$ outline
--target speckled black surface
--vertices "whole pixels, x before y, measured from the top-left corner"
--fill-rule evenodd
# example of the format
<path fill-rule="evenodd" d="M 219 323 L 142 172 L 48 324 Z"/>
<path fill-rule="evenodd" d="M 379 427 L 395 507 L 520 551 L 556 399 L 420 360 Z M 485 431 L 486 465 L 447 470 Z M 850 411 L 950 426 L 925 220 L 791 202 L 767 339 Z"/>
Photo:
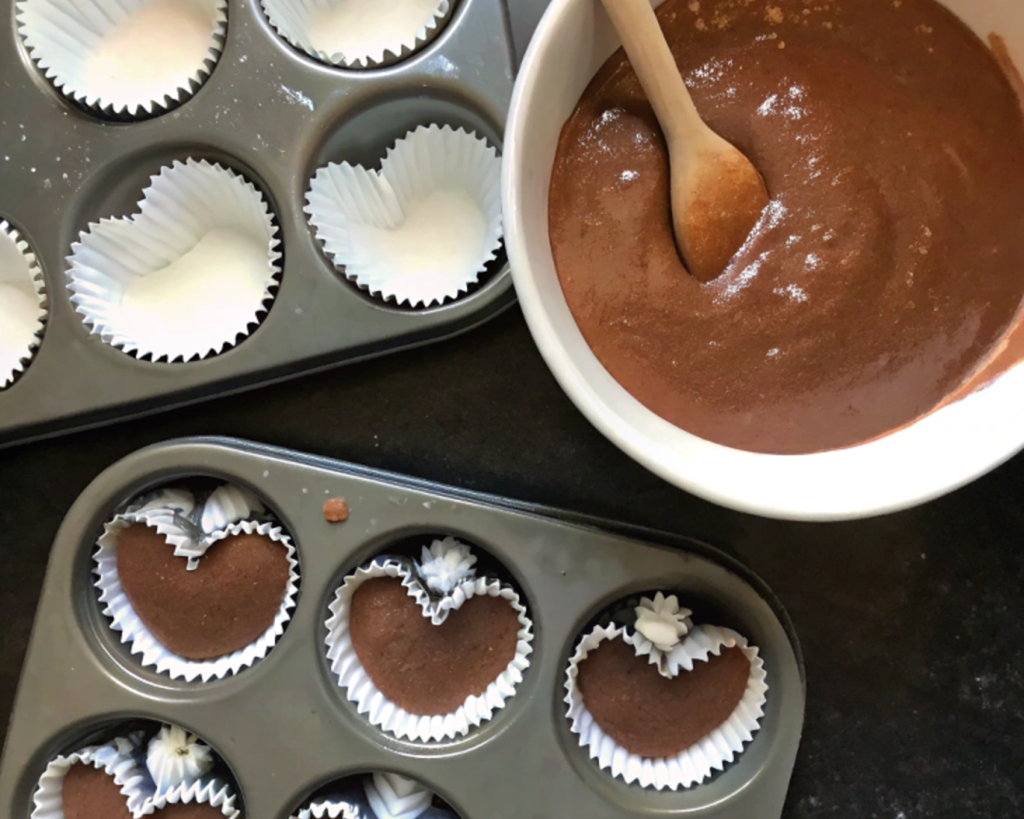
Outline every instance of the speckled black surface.
<path fill-rule="evenodd" d="M 862 522 L 813 525 L 770 521 L 723 510 L 674 489 L 636 465 L 593 430 L 558 388 L 531 340 L 516 308 L 482 329 L 442 344 L 124 425 L 0 452 L 0 641 L 0 708 L 9 713 L 51 542 L 65 512 L 88 482 L 114 460 L 152 442 L 183 435 L 225 433 L 467 487 L 696 536 L 733 552 L 771 584 L 789 609 L 802 640 L 808 675 L 808 722 L 785 816 L 868 819 L 1011 819 L 1024 816 L 1024 456 L 949 497 L 908 512 Z"/>

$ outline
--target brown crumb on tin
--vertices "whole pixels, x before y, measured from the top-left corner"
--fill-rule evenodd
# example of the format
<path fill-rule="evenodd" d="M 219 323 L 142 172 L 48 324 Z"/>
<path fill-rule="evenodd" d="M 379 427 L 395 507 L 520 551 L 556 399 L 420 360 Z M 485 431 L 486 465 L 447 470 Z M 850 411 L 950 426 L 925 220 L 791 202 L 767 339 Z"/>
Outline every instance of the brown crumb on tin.
<path fill-rule="evenodd" d="M 330 498 L 323 505 L 323 512 L 325 520 L 332 523 L 342 522 L 348 520 L 350 512 L 349 506 L 346 500 L 342 498 Z"/>

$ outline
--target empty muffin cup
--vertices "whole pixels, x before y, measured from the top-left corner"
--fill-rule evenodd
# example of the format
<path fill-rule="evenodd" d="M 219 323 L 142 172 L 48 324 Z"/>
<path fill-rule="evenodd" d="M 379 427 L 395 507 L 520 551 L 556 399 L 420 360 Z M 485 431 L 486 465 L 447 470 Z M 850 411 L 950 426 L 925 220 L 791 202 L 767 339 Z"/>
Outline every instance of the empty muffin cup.
<path fill-rule="evenodd" d="M 340 688 L 373 725 L 401 739 L 429 742 L 464 736 L 496 714 L 515 693 L 529 664 L 533 638 L 532 623 L 517 591 L 498 579 L 476 576 L 469 548 L 450 537 L 424 548 L 420 561 L 381 555 L 346 577 L 329 608 L 327 656 Z"/>
<path fill-rule="evenodd" d="M 190 159 L 162 169 L 142 195 L 138 213 L 127 218 L 103 219 L 83 232 L 68 258 L 71 299 L 92 333 L 119 350 L 155 361 L 186 362 L 218 354 L 250 334 L 269 308 L 280 271 L 278 229 L 266 200 L 257 188 L 238 173 L 205 160 Z"/>
<path fill-rule="evenodd" d="M 453 811 L 444 803 L 436 798 L 436 794 L 428 787 L 413 779 L 389 772 L 375 772 L 369 775 L 348 778 L 332 785 L 293 815 L 290 819 L 458 819 Z"/>
<path fill-rule="evenodd" d="M 189 99 L 207 79 L 219 58 L 227 26 L 227 0 L 20 0 L 17 4 L 17 21 L 28 52 L 43 72 L 64 95 L 97 113 L 136 118 L 160 113 Z"/>
<path fill-rule="evenodd" d="M 393 64 L 425 46 L 439 33 L 452 10 L 452 0 L 399 0 L 384 4 L 376 0 L 261 0 L 264 11 L 272 25 L 282 37 L 294 47 L 326 64 L 346 68 L 371 68 Z"/>
<path fill-rule="evenodd" d="M 9 386 L 28 365 L 40 345 L 47 315 L 44 280 L 34 254 L 18 232 L 5 221 L 0 220 L 0 389 Z"/>
<path fill-rule="evenodd" d="M 590 630 L 579 641 L 566 671 L 565 700 L 571 729 L 601 769 L 627 782 L 650 788 L 676 790 L 697 785 L 735 760 L 759 728 L 768 687 L 762 658 L 744 637 L 729 629 L 705 625 L 693 626 L 688 610 L 679 608 L 675 597 L 658 594 L 654 599 L 642 598 L 632 627 L 613 620 Z"/>
<path fill-rule="evenodd" d="M 121 633 L 121 642 L 130 644 L 130 653 L 141 655 L 141 664 L 176 679 L 207 681 L 236 673 L 265 657 L 281 636 L 295 606 L 299 577 L 296 549 L 281 527 L 269 520 L 241 520 L 207 534 L 195 520 L 203 516 L 186 491 L 162 491 L 116 515 L 105 526 L 94 555 L 95 585 L 112 629 Z M 130 551 L 122 555 L 125 538 Z"/>
<path fill-rule="evenodd" d="M 328 256 L 349 279 L 378 298 L 414 307 L 429 306 L 457 298 L 477 282 L 501 247 L 500 160 L 496 150 L 475 133 L 434 125 L 409 132 L 388 151 L 380 171 L 335 162 L 319 169 L 310 184 L 305 211 Z"/>

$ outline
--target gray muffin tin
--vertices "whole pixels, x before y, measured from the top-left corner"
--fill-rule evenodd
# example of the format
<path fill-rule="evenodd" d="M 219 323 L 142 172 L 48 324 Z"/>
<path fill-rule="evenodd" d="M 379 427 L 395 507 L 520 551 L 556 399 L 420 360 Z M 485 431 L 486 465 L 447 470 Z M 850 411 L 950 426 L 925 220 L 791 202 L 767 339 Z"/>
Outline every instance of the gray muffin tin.
<path fill-rule="evenodd" d="M 796 638 L 784 610 L 764 584 L 728 556 L 700 543 L 442 486 L 348 464 L 230 439 L 196 438 L 161 444 L 138 452 L 109 468 L 86 489 L 68 514 L 55 540 L 0 769 L 0 816 L 27 819 L 38 778 L 53 755 L 75 749 L 92 730 L 116 720 L 135 717 L 173 722 L 199 734 L 225 759 L 240 786 L 248 819 L 285 819 L 316 791 L 341 777 L 377 770 L 399 772 L 431 787 L 466 819 L 525 819 L 529 817 L 608 819 L 642 816 L 705 816 L 717 819 L 779 819 L 802 731 L 805 698 L 803 668 Z M 398 540 L 442 533 L 464 538 L 503 562 L 524 594 L 535 628 L 534 655 L 516 694 L 491 721 L 456 741 L 425 745 L 395 739 L 372 727 L 346 698 L 329 669 L 324 642 L 329 603 L 344 576 Z M 294 617 L 267 658 L 234 676 L 206 684 L 175 681 L 146 668 L 121 645 L 102 614 L 90 573 L 95 540 L 116 507 L 134 495 L 173 480 L 195 475 L 212 476 L 252 488 L 279 516 L 299 549 L 301 584 Z M 583 627 L 604 608 L 625 596 L 657 588 L 677 590 L 698 621 L 734 627 L 761 648 L 770 687 L 762 727 L 736 763 L 703 785 L 673 794 L 629 786 L 597 768 L 570 732 L 563 701 L 566 664 Z M 346 497 L 352 514 L 346 523 L 327 524 L 321 510 L 325 498 Z"/>
<path fill-rule="evenodd" d="M 0 0 L 0 215 L 20 231 L 36 253 L 45 276 L 49 315 L 41 346 L 24 374 L 0 395 L 0 446 L 174 407 L 448 337 L 483 323 L 515 302 L 504 253 L 469 295 L 443 306 L 420 310 L 402 309 L 371 297 L 346 279 L 325 256 L 302 210 L 311 177 L 326 162 L 344 160 L 378 167 L 388 147 L 414 127 L 434 122 L 474 130 L 499 149 L 515 75 L 510 21 L 504 0 L 459 0 L 445 28 L 426 48 L 393 67 L 366 71 L 337 69 L 322 64 L 292 48 L 268 23 L 258 0 L 229 0 L 228 31 L 223 53 L 211 76 L 194 97 L 170 113 L 130 124 L 97 119 L 60 95 L 31 60 L 17 31 L 14 0 Z M 261 325 L 238 346 L 200 362 L 169 364 L 139 360 L 92 337 L 68 297 L 65 259 L 80 231 L 101 218 L 135 214 L 142 191 L 161 167 L 190 156 L 218 161 L 243 173 L 262 190 L 278 219 L 284 266 L 280 289 Z"/>

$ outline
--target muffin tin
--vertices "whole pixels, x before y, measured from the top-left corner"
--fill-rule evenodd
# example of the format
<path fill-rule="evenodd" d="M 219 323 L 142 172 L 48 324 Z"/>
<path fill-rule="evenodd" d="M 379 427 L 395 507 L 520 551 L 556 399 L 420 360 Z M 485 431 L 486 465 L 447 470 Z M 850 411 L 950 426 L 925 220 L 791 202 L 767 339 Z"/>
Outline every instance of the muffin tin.
<path fill-rule="evenodd" d="M 15 22 L 15 0 L 0 0 L 0 215 L 21 232 L 40 262 L 46 282 L 48 318 L 41 346 L 23 374 L 0 395 L 0 446 L 177 406 L 447 337 L 474 327 L 507 308 L 515 300 L 504 251 L 466 297 L 432 309 L 406 310 L 373 298 L 345 279 L 326 257 L 302 210 L 315 169 L 333 160 L 378 167 L 388 147 L 409 130 L 431 122 L 475 131 L 499 149 L 515 73 L 509 15 L 504 0 L 460 0 L 439 36 L 425 48 L 392 67 L 375 70 L 344 70 L 326 66 L 293 48 L 272 29 L 257 0 L 230 0 L 225 47 L 214 71 L 193 98 L 171 112 L 141 122 L 115 122 L 99 118 L 64 98 L 47 80 L 26 51 Z M 217 161 L 247 176 L 264 194 L 279 224 L 284 267 L 279 290 L 261 324 L 239 345 L 219 355 L 186 364 L 155 363 L 123 353 L 91 334 L 69 299 L 66 270 L 72 244 L 91 221 L 133 214 L 149 179 L 164 166 L 189 157 Z"/>
<path fill-rule="evenodd" d="M 796 637 L 781 605 L 760 581 L 731 558 L 702 543 L 450 488 L 343 463 L 229 439 L 199 438 L 166 443 L 140 451 L 108 469 L 90 485 L 70 511 L 56 538 L 0 768 L 0 814 L 27 819 L 33 790 L 50 757 L 77 748 L 89 733 L 114 721 L 140 717 L 171 722 L 201 735 L 226 761 L 238 782 L 249 819 L 285 819 L 317 790 L 340 778 L 380 769 L 412 777 L 436 791 L 466 819 L 583 816 L 599 819 L 698 813 L 718 819 L 776 819 L 780 817 L 800 738 L 805 700 L 803 669 Z M 532 661 L 518 692 L 492 720 L 456 741 L 426 744 L 396 740 L 374 728 L 345 697 L 329 670 L 324 643 L 328 606 L 342 578 L 365 560 L 412 536 L 428 537 L 452 533 L 503 563 L 525 596 L 536 631 Z M 143 667 L 119 641 L 102 614 L 90 576 L 95 539 L 119 503 L 158 485 L 198 474 L 231 481 L 252 489 L 277 513 L 297 545 L 302 577 L 296 609 L 284 635 L 265 659 L 235 676 L 206 684 L 174 681 Z M 615 600 L 657 587 L 675 590 L 702 619 L 736 628 L 761 649 L 771 686 L 760 730 L 737 761 L 703 785 L 670 794 L 627 785 L 598 769 L 570 732 L 563 701 L 566 664 L 579 635 L 590 620 Z M 346 523 L 327 523 L 321 506 L 333 497 L 345 497 L 352 513 Z"/>

